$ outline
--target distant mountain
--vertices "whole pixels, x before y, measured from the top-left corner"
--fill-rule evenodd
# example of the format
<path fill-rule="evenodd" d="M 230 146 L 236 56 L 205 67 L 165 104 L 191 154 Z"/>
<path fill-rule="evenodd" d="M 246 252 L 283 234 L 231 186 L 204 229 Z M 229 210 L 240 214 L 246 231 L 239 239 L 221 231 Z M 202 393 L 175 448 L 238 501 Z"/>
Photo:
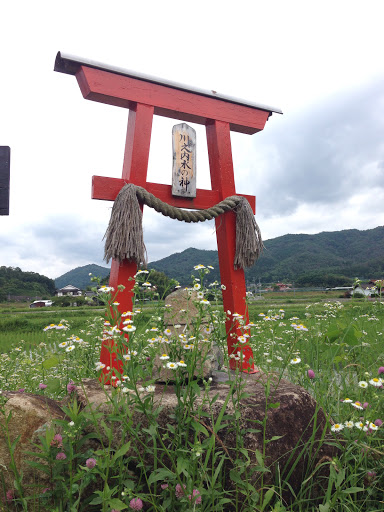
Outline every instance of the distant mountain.
<path fill-rule="evenodd" d="M 261 283 L 271 283 L 280 281 L 293 282 L 302 286 L 333 286 L 349 284 L 355 276 L 361 279 L 380 279 L 384 277 L 384 225 L 376 228 L 362 231 L 355 229 L 332 232 L 323 232 L 315 235 L 297 234 L 290 234 L 274 238 L 266 241 L 264 251 L 254 266 L 245 271 L 247 283 L 257 283 L 260 279 Z M 197 264 L 211 265 L 215 268 L 207 278 L 210 282 L 219 279 L 219 271 L 217 251 L 209 251 L 190 248 L 184 251 L 150 263 L 149 267 L 165 273 L 167 275 L 176 279 L 183 285 L 188 285 L 191 281 L 191 273 L 197 275 L 193 268 Z"/>
<path fill-rule="evenodd" d="M 365 230 L 354 229 L 331 232 L 323 232 L 314 235 L 298 234 L 289 234 L 265 241 L 265 249 L 256 264 L 245 271 L 247 284 L 262 282 L 260 283 L 293 282 L 297 286 L 343 286 L 351 284 L 355 277 L 365 280 L 384 278 L 384 225 L 373 229 Z M 148 268 L 163 272 L 169 277 L 176 279 L 183 285 L 191 285 L 191 274 L 198 275 L 193 266 L 200 264 L 215 267 L 206 278 L 207 284 L 220 279 L 217 251 L 190 248 L 149 264 Z M 109 268 L 93 265 L 87 265 L 68 272 L 55 280 L 56 289 L 71 284 L 83 289 L 91 284 L 89 274 L 103 278 L 109 275 Z"/>
<path fill-rule="evenodd" d="M 54 294 L 55 288 L 54 281 L 46 276 L 33 272 L 24 272 L 19 268 L 0 266 L 0 301 L 4 301 L 8 298 L 21 297 L 27 297 L 34 298 L 39 297 L 47 299 Z"/>
<path fill-rule="evenodd" d="M 69 284 L 74 286 L 83 290 L 92 285 L 90 273 L 92 274 L 92 276 L 103 278 L 107 277 L 110 272 L 109 268 L 104 267 L 94 264 L 91 264 L 80 267 L 78 267 L 70 271 L 55 279 L 55 283 L 56 289 L 60 289 Z"/>

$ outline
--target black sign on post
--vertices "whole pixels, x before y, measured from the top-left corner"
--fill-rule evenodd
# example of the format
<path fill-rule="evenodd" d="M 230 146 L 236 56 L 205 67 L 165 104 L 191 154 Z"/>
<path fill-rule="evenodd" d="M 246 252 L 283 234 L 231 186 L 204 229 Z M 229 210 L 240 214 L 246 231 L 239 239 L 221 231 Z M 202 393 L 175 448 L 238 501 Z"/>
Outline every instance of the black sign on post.
<path fill-rule="evenodd" d="M 0 215 L 9 215 L 9 202 L 10 180 L 10 147 L 6 146 L 0 146 Z"/>

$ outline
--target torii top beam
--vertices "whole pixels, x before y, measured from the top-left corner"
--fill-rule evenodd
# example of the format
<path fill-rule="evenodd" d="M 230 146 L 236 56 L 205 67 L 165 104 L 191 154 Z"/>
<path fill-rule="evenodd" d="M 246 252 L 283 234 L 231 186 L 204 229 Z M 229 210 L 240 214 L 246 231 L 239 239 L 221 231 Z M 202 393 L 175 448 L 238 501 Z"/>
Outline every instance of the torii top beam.
<path fill-rule="evenodd" d="M 127 108 L 131 108 L 133 103 L 138 102 L 146 103 L 149 91 L 154 109 L 154 114 L 200 124 L 206 125 L 209 119 L 228 122 L 232 131 L 249 134 L 253 134 L 263 129 L 266 121 L 272 113 L 283 113 L 280 109 L 220 94 L 215 91 L 204 90 L 125 69 L 57 52 L 54 70 L 60 72 L 76 76 L 84 98 L 104 103 Z M 116 74 L 124 78 L 116 88 Z M 148 83 L 148 90 L 143 89 L 143 82 Z M 115 77 L 112 85 L 110 78 L 112 73 Z M 194 101 L 190 102 L 192 92 Z M 140 87 L 137 86 L 140 81 Z"/>

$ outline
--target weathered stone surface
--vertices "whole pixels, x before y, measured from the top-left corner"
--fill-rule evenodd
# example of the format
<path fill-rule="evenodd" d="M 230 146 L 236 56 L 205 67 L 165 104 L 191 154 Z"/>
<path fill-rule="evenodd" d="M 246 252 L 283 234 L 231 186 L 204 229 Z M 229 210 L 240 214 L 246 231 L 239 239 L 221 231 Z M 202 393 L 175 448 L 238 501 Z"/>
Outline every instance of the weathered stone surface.
<path fill-rule="evenodd" d="M 37 473 L 35 469 L 26 463 L 27 458 L 23 453 L 27 451 L 34 451 L 33 443 L 39 443 L 38 435 L 44 435 L 45 428 L 51 425 L 52 420 L 57 419 L 62 419 L 66 416 L 57 402 L 41 395 L 34 395 L 30 393 L 4 392 L 3 394 L 8 400 L 5 405 L 5 416 L 8 417 L 9 413 L 12 413 L 11 418 L 8 424 L 8 430 L 11 444 L 19 435 L 20 437 L 14 452 L 14 457 L 16 465 L 19 471 L 23 471 L 23 482 L 25 486 L 32 485 L 39 480 L 42 484 L 46 480 L 47 476 L 44 472 Z M 13 483 L 14 477 L 10 469 L 10 455 L 6 439 L 6 432 L 4 431 L 5 421 L 1 416 L 0 439 L 0 469 L 4 478 L 6 485 L 13 489 Z"/>
<path fill-rule="evenodd" d="M 201 395 L 196 397 L 194 407 L 194 421 L 199 422 L 210 435 L 214 435 L 216 447 L 226 455 L 224 469 L 228 491 L 233 486 L 229 474 L 235 458 L 236 436 L 233 420 L 229 417 L 239 410 L 238 426 L 243 432 L 243 442 L 252 466 L 258 466 L 257 451 L 265 454 L 265 464 L 271 471 L 264 474 L 263 485 L 273 484 L 277 465 L 282 476 L 295 464 L 288 482 L 296 492 L 299 488 L 308 465 L 314 466 L 324 456 L 333 456 L 333 449 L 322 443 L 322 434 L 327 422 L 324 412 L 318 408 L 314 399 L 307 391 L 284 380 L 279 380 L 275 377 L 269 377 L 271 383 L 268 401 L 265 395 L 267 376 L 261 373 L 250 375 L 242 374 L 241 395 L 240 399 L 236 392 L 232 392 L 228 374 L 216 372 L 203 401 L 205 389 L 203 385 Z M 10 426 L 11 442 L 20 434 L 20 441 L 16 449 L 15 458 L 18 468 L 24 471 L 23 483 L 28 487 L 35 484 L 37 478 L 43 481 L 45 474 L 39 474 L 27 465 L 23 451 L 33 451 L 32 440 L 38 441 L 38 436 L 53 419 L 65 417 L 57 402 L 43 397 L 30 394 L 6 393 L 9 399 L 6 405 L 6 412 L 13 411 Z M 140 426 L 141 432 L 149 425 L 147 415 L 129 405 L 129 395 L 107 386 L 103 388 L 97 379 L 84 379 L 77 391 L 79 404 L 88 412 L 97 411 L 103 415 L 97 419 L 97 429 L 91 423 L 84 433 L 98 431 L 102 441 L 108 445 L 103 428 L 99 429 L 103 419 L 113 430 L 112 449 L 119 449 L 123 436 L 127 436 L 126 425 L 115 420 L 119 409 L 131 424 Z M 160 432 L 167 432 L 167 425 L 176 426 L 175 411 L 180 404 L 176 395 L 174 385 L 156 385 L 152 406 L 161 406 L 157 420 Z M 9 453 L 2 433 L 0 439 L 0 466 L 7 483 L 12 483 L 12 476 L 5 468 L 9 468 Z M 144 455 L 146 464 L 153 465 L 153 456 L 150 446 L 142 446 L 135 441 L 126 455 L 136 458 Z M 224 408 L 227 425 L 214 433 L 214 424 Z M 267 413 L 265 440 L 277 439 L 263 445 L 263 428 L 261 424 Z M 256 486 L 260 486 L 260 473 L 254 472 L 250 481 Z M 301 451 L 306 444 L 311 445 L 312 438 L 312 448 L 302 456 Z M 316 418 L 316 433 L 313 438 L 314 418 Z M 147 395 L 148 391 L 139 391 L 141 398 Z M 210 413 L 204 417 L 199 411 Z M 207 404 L 207 396 L 212 406 Z M 108 420 L 109 414 L 115 417 Z M 272 408 L 267 404 L 275 404 Z"/>
<path fill-rule="evenodd" d="M 295 491 L 299 489 L 309 462 L 314 466 L 324 456 L 332 456 L 334 450 L 321 442 L 326 423 L 326 417 L 323 411 L 317 407 L 315 400 L 307 391 L 287 381 L 271 377 L 271 392 L 267 401 L 265 393 L 267 377 L 264 373 L 243 376 L 242 396 L 238 409 L 241 414 L 238 427 L 245 432 L 243 437 L 244 447 L 248 452 L 252 465 L 258 466 L 256 451 L 263 453 L 263 428 L 260 424 L 264 419 L 267 410 L 265 438 L 268 441 L 275 437 L 276 439 L 265 444 L 265 465 L 271 470 L 263 476 L 264 485 L 273 484 L 278 464 L 282 478 L 295 465 L 289 480 L 290 484 Z M 219 396 L 210 408 L 202 401 L 202 395 L 195 400 L 196 411 L 201 404 L 203 412 L 209 412 L 215 422 L 224 406 L 226 415 L 235 414 L 236 395 L 225 404 L 231 389 L 230 383 L 221 381 L 229 379 L 227 375 L 218 371 L 211 384 L 208 394 L 210 399 L 217 395 Z M 167 424 L 174 425 L 173 415 L 178 403 L 173 386 L 165 386 L 157 385 L 154 397 L 154 406 L 161 405 L 162 409 L 157 420 L 161 431 L 165 432 Z M 219 431 L 216 435 L 216 445 L 227 453 L 233 460 L 236 443 L 236 436 L 232 423 Z M 97 387 L 97 382 L 89 380 L 83 388 L 88 398 L 88 408 L 105 410 L 105 393 Z M 134 412 L 134 424 L 141 424 L 144 428 L 149 425 L 146 416 L 140 412 Z M 122 433 L 122 427 L 113 421 L 114 439 L 120 441 Z M 210 433 L 213 427 L 211 420 L 205 416 L 198 419 Z M 136 456 L 145 454 L 137 443 L 127 455 Z M 260 473 L 253 473 L 251 484 L 258 486 Z M 227 458 L 225 471 L 227 475 L 232 467 L 230 460 Z M 300 450 L 308 443 L 308 452 L 303 455 Z M 152 465 L 151 454 L 147 452 L 147 464 Z M 316 424 L 316 432 L 313 438 L 314 420 Z M 232 484 L 228 479 L 227 484 L 229 489 Z M 266 403 L 276 405 L 268 408 Z"/>
<path fill-rule="evenodd" d="M 207 325 L 206 318 L 202 317 L 199 309 L 197 306 L 199 299 L 196 291 L 180 288 L 168 296 L 166 300 L 167 305 L 165 309 L 164 318 L 164 324 L 169 332 L 169 336 L 179 338 L 179 335 L 184 334 L 188 337 L 193 335 L 197 339 L 189 342 L 195 345 L 196 353 L 198 354 L 196 368 L 194 372 L 194 377 L 198 379 L 207 378 L 211 376 L 213 371 L 218 369 L 217 354 L 212 343 L 208 343 L 198 338 L 206 338 L 203 332 Z M 154 363 L 154 376 L 157 376 L 157 382 L 171 382 L 175 380 L 175 371 L 166 367 L 166 362 L 160 359 L 162 354 L 167 354 L 167 347 L 165 343 L 156 356 Z"/>
<path fill-rule="evenodd" d="M 195 303 L 198 301 L 198 296 L 196 290 L 189 290 L 182 288 L 180 288 L 167 296 L 166 301 L 167 306 L 164 313 L 164 325 L 177 335 L 188 330 L 193 331 L 194 325 L 199 315 L 199 310 Z M 181 327 L 175 329 L 176 324 Z"/>
<path fill-rule="evenodd" d="M 206 379 L 211 377 L 213 371 L 217 369 L 217 364 L 213 349 L 213 345 L 211 342 L 197 341 L 192 341 L 189 343 L 195 343 L 194 347 L 191 351 L 196 359 L 196 366 L 193 374 L 195 379 Z M 166 365 L 168 361 L 161 360 L 161 354 L 167 354 L 168 349 L 165 343 L 157 353 L 153 363 L 153 376 L 158 383 L 173 382 L 177 378 L 182 368 L 175 370 L 169 369 Z"/>

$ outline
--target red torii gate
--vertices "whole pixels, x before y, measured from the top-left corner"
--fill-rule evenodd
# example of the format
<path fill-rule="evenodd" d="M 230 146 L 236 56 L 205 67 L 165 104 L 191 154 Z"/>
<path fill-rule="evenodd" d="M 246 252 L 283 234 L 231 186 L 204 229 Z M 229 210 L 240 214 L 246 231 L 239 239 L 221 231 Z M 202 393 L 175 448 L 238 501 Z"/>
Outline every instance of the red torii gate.
<path fill-rule="evenodd" d="M 215 91 L 205 91 L 126 70 L 63 54 L 58 52 L 55 63 L 55 71 L 75 75 L 84 98 L 129 109 L 129 116 L 122 175 L 122 179 L 93 176 L 92 189 L 92 198 L 114 201 L 122 187 L 129 182 L 144 188 L 163 201 L 177 207 L 191 209 L 206 209 L 226 198 L 236 194 L 231 147 L 230 131 L 253 134 L 263 129 L 267 120 L 272 113 L 282 113 L 281 110 L 217 94 Z M 195 198 L 173 197 L 171 185 L 147 182 L 147 174 L 153 114 L 205 125 L 206 131 L 212 190 L 197 189 Z M 221 281 L 227 288 L 222 291 L 224 310 L 244 315 L 244 321 L 249 322 L 245 301 L 246 289 L 243 269 L 235 270 L 233 264 L 235 253 L 236 214 L 230 211 L 215 219 Z M 112 259 L 110 285 L 116 289 L 119 284 L 124 284 L 125 290 L 119 296 L 119 312 L 132 310 L 133 285 L 137 267 L 135 263 L 126 260 L 120 263 Z M 237 336 L 241 334 L 240 326 L 232 318 L 226 321 L 228 351 L 230 355 L 236 351 Z M 254 371 L 252 348 L 246 342 L 242 347 L 242 369 L 249 372 Z M 246 196 L 255 214 L 255 196 L 242 195 Z M 235 368 L 239 364 L 231 358 L 231 367 Z"/>

